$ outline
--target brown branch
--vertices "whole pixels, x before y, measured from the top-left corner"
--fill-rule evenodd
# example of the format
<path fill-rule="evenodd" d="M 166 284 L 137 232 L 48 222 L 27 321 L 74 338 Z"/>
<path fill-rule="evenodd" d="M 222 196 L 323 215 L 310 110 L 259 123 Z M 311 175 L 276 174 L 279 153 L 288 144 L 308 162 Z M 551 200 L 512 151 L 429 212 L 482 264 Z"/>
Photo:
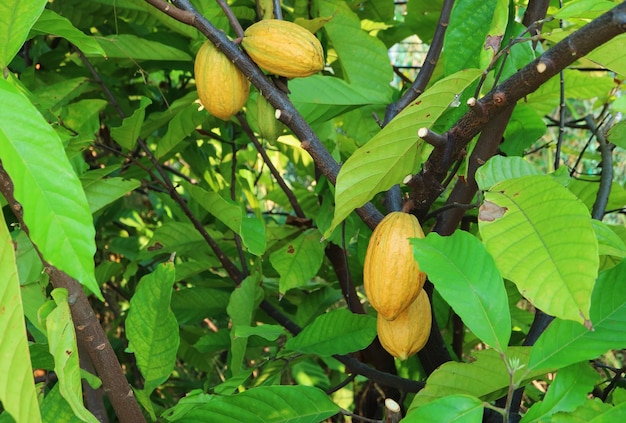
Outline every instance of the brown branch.
<path fill-rule="evenodd" d="M 305 219 L 306 215 L 299 203 L 297 198 L 293 192 L 288 186 L 272 162 L 267 153 L 252 130 L 242 114 L 238 113 L 236 117 L 243 129 L 243 130 L 254 145 L 272 175 L 286 196 L 292 207 L 297 217 Z"/>
<path fill-rule="evenodd" d="M 581 57 L 587 54 L 597 47 L 609 41 L 626 30 L 626 3 L 622 3 L 613 9 L 599 17 L 564 39 L 521 70 L 497 86 L 489 94 L 477 101 L 485 113 L 479 116 L 472 107 L 448 132 L 451 144 L 448 149 L 438 148 L 434 149 L 417 178 L 410 182 L 420 215 L 424 215 L 440 193 L 439 184 L 445 177 L 449 168 L 472 138 L 476 135 L 494 118 L 522 98 L 538 89 L 544 83 Z"/>
<path fill-rule="evenodd" d="M 78 343 L 85 346 L 98 375 L 102 381 L 103 387 L 120 422 L 127 423 L 146 422 L 131 388 L 128 383 L 113 349 L 88 300 L 80 283 L 65 273 L 55 268 L 46 261 L 36 245 L 34 246 L 49 276 L 51 284 L 56 288 L 65 288 L 68 292 L 69 303 Z M 0 191 L 7 201 L 25 233 L 29 236 L 29 229 L 24 221 L 22 208 L 13 195 L 13 183 L 0 161 Z"/>

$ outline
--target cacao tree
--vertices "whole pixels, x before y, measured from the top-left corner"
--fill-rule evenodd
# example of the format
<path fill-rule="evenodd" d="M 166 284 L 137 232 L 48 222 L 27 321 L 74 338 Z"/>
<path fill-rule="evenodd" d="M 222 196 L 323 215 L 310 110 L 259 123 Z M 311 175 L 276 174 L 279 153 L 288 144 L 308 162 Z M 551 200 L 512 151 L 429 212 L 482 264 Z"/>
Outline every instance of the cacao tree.
<path fill-rule="evenodd" d="M 0 422 L 19 422 L 257 422 L 382 421 L 425 422 L 612 422 L 626 419 L 625 359 L 626 335 L 625 122 L 626 103 L 621 84 L 626 73 L 626 3 L 608 0 L 410 0 L 405 2 L 328 0 L 171 0 L 12 0 L 0 3 L 0 189 L 3 212 L 0 227 Z M 363 287 L 367 249 L 384 249 L 369 273 L 386 301 L 406 293 L 421 271 L 428 276 L 417 297 L 422 305 L 394 321 L 379 321 Z M 369 242 L 378 223 L 391 212 L 411 213 L 427 236 L 386 235 L 386 243 Z M 405 358 L 403 336 L 429 332 L 428 341 L 412 343 Z M 400 244 L 411 247 L 407 260 L 397 260 L 392 247 Z M 202 46 L 214 55 L 196 57 Z M 299 30 L 277 30 L 288 22 Z"/>

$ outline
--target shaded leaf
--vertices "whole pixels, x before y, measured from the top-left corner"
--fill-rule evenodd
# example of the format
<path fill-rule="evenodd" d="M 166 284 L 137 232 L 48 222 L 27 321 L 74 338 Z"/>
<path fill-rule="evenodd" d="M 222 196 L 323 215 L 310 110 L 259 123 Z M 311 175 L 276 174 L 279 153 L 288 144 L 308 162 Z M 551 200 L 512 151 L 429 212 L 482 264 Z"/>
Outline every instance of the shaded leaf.
<path fill-rule="evenodd" d="M 322 390 L 313 387 L 303 386 L 261 386 L 230 396 L 212 396 L 197 404 L 186 413 L 182 414 L 179 418 L 168 418 L 169 421 L 191 422 L 198 421 L 217 421 L 224 423 L 256 422 L 261 423 L 317 423 L 339 412 L 339 407 L 330 400 Z"/>
<path fill-rule="evenodd" d="M 115 177 L 105 178 L 112 170 L 107 168 L 103 169 L 98 169 L 86 172 L 79 177 L 81 181 L 92 213 L 94 213 L 140 186 L 141 182 L 137 180 L 132 180 Z"/>
<path fill-rule="evenodd" d="M 84 191 L 66 155 L 59 137 L 25 96 L 4 79 L 0 78 L 0 102 L 12 107 L 0 107 L 0 160 L 13 182 L 15 198 L 23 207 L 25 221 L 30 231 L 29 236 L 48 262 L 79 281 L 99 298 L 103 299 L 96 281 L 93 257 L 95 253 L 95 231 L 90 210 Z"/>
<path fill-rule="evenodd" d="M 18 278 L 18 270 L 16 266 L 16 254 L 14 250 L 14 245 L 3 215 L 0 213 L 0 282 L 0 333 L 3 337 L 0 346 L 0 400 L 6 412 L 12 416 L 15 421 L 20 421 L 37 423 L 42 422 L 33 377 L 26 328 L 24 318 L 24 312 L 20 295 L 20 282 Z"/>
<path fill-rule="evenodd" d="M 402 419 L 402 423 L 415 423 L 428 422 L 449 423 L 457 422 L 460 423 L 481 423 L 483 415 L 483 405 L 482 401 L 475 397 L 467 395 L 452 395 L 439 398 L 413 409 Z"/>
<path fill-rule="evenodd" d="M 598 244 L 590 223 L 591 219 L 588 209 L 565 188 L 548 175 L 533 175 L 499 182 L 485 193 L 485 201 L 505 209 L 503 217 L 492 219 L 479 214 L 479 229 L 485 245 L 494 258 L 503 277 L 514 282 L 522 294 L 546 313 L 561 318 L 582 322 L 589 319 L 590 299 L 598 268 Z"/>
<path fill-rule="evenodd" d="M 460 93 L 479 76 L 480 70 L 468 70 L 451 76 L 438 82 L 422 94 L 417 101 L 406 108 L 373 138 L 353 153 L 340 169 L 337 179 L 335 195 L 336 209 L 331 227 L 323 235 L 328 238 L 336 226 L 354 209 L 362 206 L 379 192 L 384 191 L 399 183 L 409 174 L 413 173 L 421 164 L 421 151 L 424 143 L 417 136 L 417 131 L 422 127 L 430 127 L 447 108 L 454 99 Z"/>
<path fill-rule="evenodd" d="M 287 341 L 285 348 L 296 351 L 324 356 L 330 356 L 334 354 L 346 354 L 366 348 L 376 336 L 376 319 L 370 315 L 354 314 L 346 309 L 336 309 L 317 317 L 311 324 L 307 325 L 301 333 Z"/>
<path fill-rule="evenodd" d="M 128 150 L 132 150 L 134 147 L 140 134 L 145 115 L 145 108 L 151 104 L 152 100 L 146 97 L 141 97 L 139 105 L 134 111 L 132 115 L 124 119 L 121 126 L 111 128 L 111 136 L 117 143 Z"/>
<path fill-rule="evenodd" d="M 511 319 L 504 282 L 497 269 L 494 260 L 487 252 L 479 239 L 465 231 L 456 231 L 451 236 L 443 237 L 433 232 L 423 239 L 411 239 L 414 255 L 420 266 L 420 270 L 424 271 L 439 293 L 461 318 L 466 326 L 480 339 L 500 352 L 505 352 L 511 333 Z"/>
<path fill-rule="evenodd" d="M 174 367 L 177 352 L 180 341 L 177 321 L 170 308 L 170 304 L 175 275 L 174 263 L 167 262 L 158 265 L 154 271 L 141 279 L 130 302 L 130 308 L 126 322 L 126 332 L 129 343 L 128 347 L 129 351 L 134 352 L 137 365 L 145 381 L 144 390 L 148 395 L 168 378 Z"/>
<path fill-rule="evenodd" d="M 35 24 L 32 29 L 32 33 L 37 34 L 50 34 L 64 38 L 76 46 L 85 54 L 95 56 L 99 55 L 104 56 L 105 52 L 94 38 L 85 34 L 73 26 L 71 22 L 66 18 L 49 9 L 45 9 Z"/>
<path fill-rule="evenodd" d="M 320 240 L 320 233 L 315 229 L 311 229 L 302 233 L 296 238 L 281 248 L 273 252 L 270 256 L 270 262 L 280 275 L 279 286 L 279 291 L 282 295 L 290 289 L 307 285 L 310 281 L 317 273 L 322 263 L 324 256 L 324 247 Z"/>
<path fill-rule="evenodd" d="M 117 34 L 104 37 L 96 37 L 97 41 L 104 50 L 107 58 L 142 60 L 181 61 L 189 61 L 193 59 L 188 53 L 159 42 L 153 41 L 130 34 Z"/>
<path fill-rule="evenodd" d="M 626 286 L 623 282 L 626 277 L 626 261 L 622 260 L 618 265 L 600 273 L 593 291 L 590 314 L 593 327 L 593 332 L 576 322 L 556 319 L 539 338 L 533 347 L 530 358 L 529 367 L 533 369 L 541 368 L 546 369 L 563 367 L 581 361 L 596 358 L 610 349 L 621 349 L 626 348 Z"/>

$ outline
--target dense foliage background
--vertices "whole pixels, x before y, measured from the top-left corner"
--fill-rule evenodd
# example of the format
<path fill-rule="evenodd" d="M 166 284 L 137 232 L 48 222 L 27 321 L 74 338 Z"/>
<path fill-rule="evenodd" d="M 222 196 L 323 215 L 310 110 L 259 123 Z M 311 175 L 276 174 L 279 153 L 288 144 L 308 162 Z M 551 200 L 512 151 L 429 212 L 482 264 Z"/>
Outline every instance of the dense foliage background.
<path fill-rule="evenodd" d="M 96 421 L 233 422 L 420 421 L 616 422 L 626 418 L 624 350 L 626 346 L 626 250 L 624 164 L 626 102 L 620 92 L 626 68 L 626 5 L 620 1 L 411 0 L 407 2 L 323 0 L 266 1 L 16 0 L 0 3 L 0 187 L 3 210 L 0 234 L 0 422 Z M 434 325 L 426 348 L 406 361 L 394 360 L 376 340 L 376 315 L 362 289 L 362 265 L 371 232 L 386 212 L 403 209 L 417 215 L 428 237 L 412 240 L 415 258 L 429 277 L 426 287 L 433 307 Z M 241 32 L 273 7 L 274 16 L 298 23 L 314 32 L 324 47 L 327 67 L 318 75 L 290 80 L 265 75 L 239 47 Z M 253 84 L 245 108 L 228 122 L 213 117 L 198 105 L 193 69 L 194 55 L 207 37 L 236 64 Z M 278 112 L 280 136 L 265 139 L 258 128 L 258 97 L 263 95 Z"/>

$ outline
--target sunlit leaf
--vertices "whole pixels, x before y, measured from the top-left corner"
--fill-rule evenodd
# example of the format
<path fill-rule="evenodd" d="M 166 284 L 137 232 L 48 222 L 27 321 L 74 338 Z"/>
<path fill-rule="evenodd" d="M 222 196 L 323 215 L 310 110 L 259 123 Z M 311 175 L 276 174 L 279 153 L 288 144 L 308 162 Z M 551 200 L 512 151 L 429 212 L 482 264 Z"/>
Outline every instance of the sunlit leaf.
<path fill-rule="evenodd" d="M 485 201 L 479 214 L 479 228 L 485 245 L 494 258 L 503 277 L 514 282 L 522 294 L 538 307 L 548 314 L 562 318 L 582 322 L 588 320 L 591 295 L 598 269 L 598 243 L 590 223 L 591 219 L 588 209 L 565 188 L 548 175 L 533 175 L 504 181 L 495 185 L 485 193 Z M 497 209 L 502 215 L 492 213 Z"/>
<path fill-rule="evenodd" d="M 413 173 L 421 165 L 421 151 L 423 143 L 417 136 L 418 129 L 431 126 L 448 107 L 455 97 L 460 93 L 479 76 L 480 71 L 474 69 L 460 72 L 440 81 L 421 95 L 419 99 L 405 109 L 373 138 L 360 148 L 344 163 L 337 177 L 335 197 L 336 205 L 335 215 L 331 226 L 324 234 L 327 238 L 336 226 L 354 209 L 362 206 L 379 192 L 384 191 L 399 183 L 409 174 Z"/>
<path fill-rule="evenodd" d="M 461 318 L 466 326 L 481 340 L 501 352 L 505 351 L 511 334 L 511 319 L 504 282 L 497 269 L 493 259 L 484 248 L 479 239 L 465 231 L 458 231 L 445 238 L 432 231 L 425 239 L 411 239 L 415 259 L 419 262 L 420 270 L 424 271 L 439 293 Z"/>
<path fill-rule="evenodd" d="M 542 174 L 536 167 L 526 160 L 520 157 L 505 157 L 497 155 L 488 160 L 484 165 L 479 167 L 476 172 L 476 181 L 480 190 L 489 190 L 493 185 L 506 180 L 525 176 Z"/>
<path fill-rule="evenodd" d="M 2 39 L 2 43 L 0 43 L 0 69 L 7 67 L 24 43 L 27 38 L 29 31 L 40 15 L 48 2 L 45 0 L 29 0 L 23 1 L 0 2 L 0 39 Z M 2 104 L 9 104 L 4 102 Z"/>
<path fill-rule="evenodd" d="M 95 231 L 90 210 L 84 191 L 66 155 L 59 137 L 26 97 L 7 81 L 0 77 L 0 102 L 12 107 L 0 107 L 0 161 L 14 183 L 14 196 L 23 208 L 25 222 L 29 229 L 29 236 L 47 261 L 74 278 L 102 299 L 95 277 L 93 257 L 95 253 Z"/>
<path fill-rule="evenodd" d="M 49 9 L 45 9 L 31 30 L 35 34 L 49 34 L 65 38 L 66 39 L 80 49 L 83 53 L 95 56 L 99 55 L 104 56 L 105 52 L 94 38 L 85 34 L 73 26 L 71 22 L 66 18 Z"/>
<path fill-rule="evenodd" d="M 10 414 L 16 421 L 41 422 L 41 418 L 32 373 L 26 328 L 23 316 L 24 312 L 20 295 L 20 284 L 13 242 L 3 215 L 0 214 L 0 282 L 0 302 L 2 310 L 0 314 L 0 333 L 2 337 L 0 344 L 0 375 L 0 400 L 6 412 Z"/>
<path fill-rule="evenodd" d="M 412 409 L 401 422 L 406 423 L 418 423 L 430 421 L 441 423 L 481 423 L 483 415 L 483 404 L 481 400 L 475 397 L 467 395 L 451 395 L 436 399 L 421 406 Z"/>

